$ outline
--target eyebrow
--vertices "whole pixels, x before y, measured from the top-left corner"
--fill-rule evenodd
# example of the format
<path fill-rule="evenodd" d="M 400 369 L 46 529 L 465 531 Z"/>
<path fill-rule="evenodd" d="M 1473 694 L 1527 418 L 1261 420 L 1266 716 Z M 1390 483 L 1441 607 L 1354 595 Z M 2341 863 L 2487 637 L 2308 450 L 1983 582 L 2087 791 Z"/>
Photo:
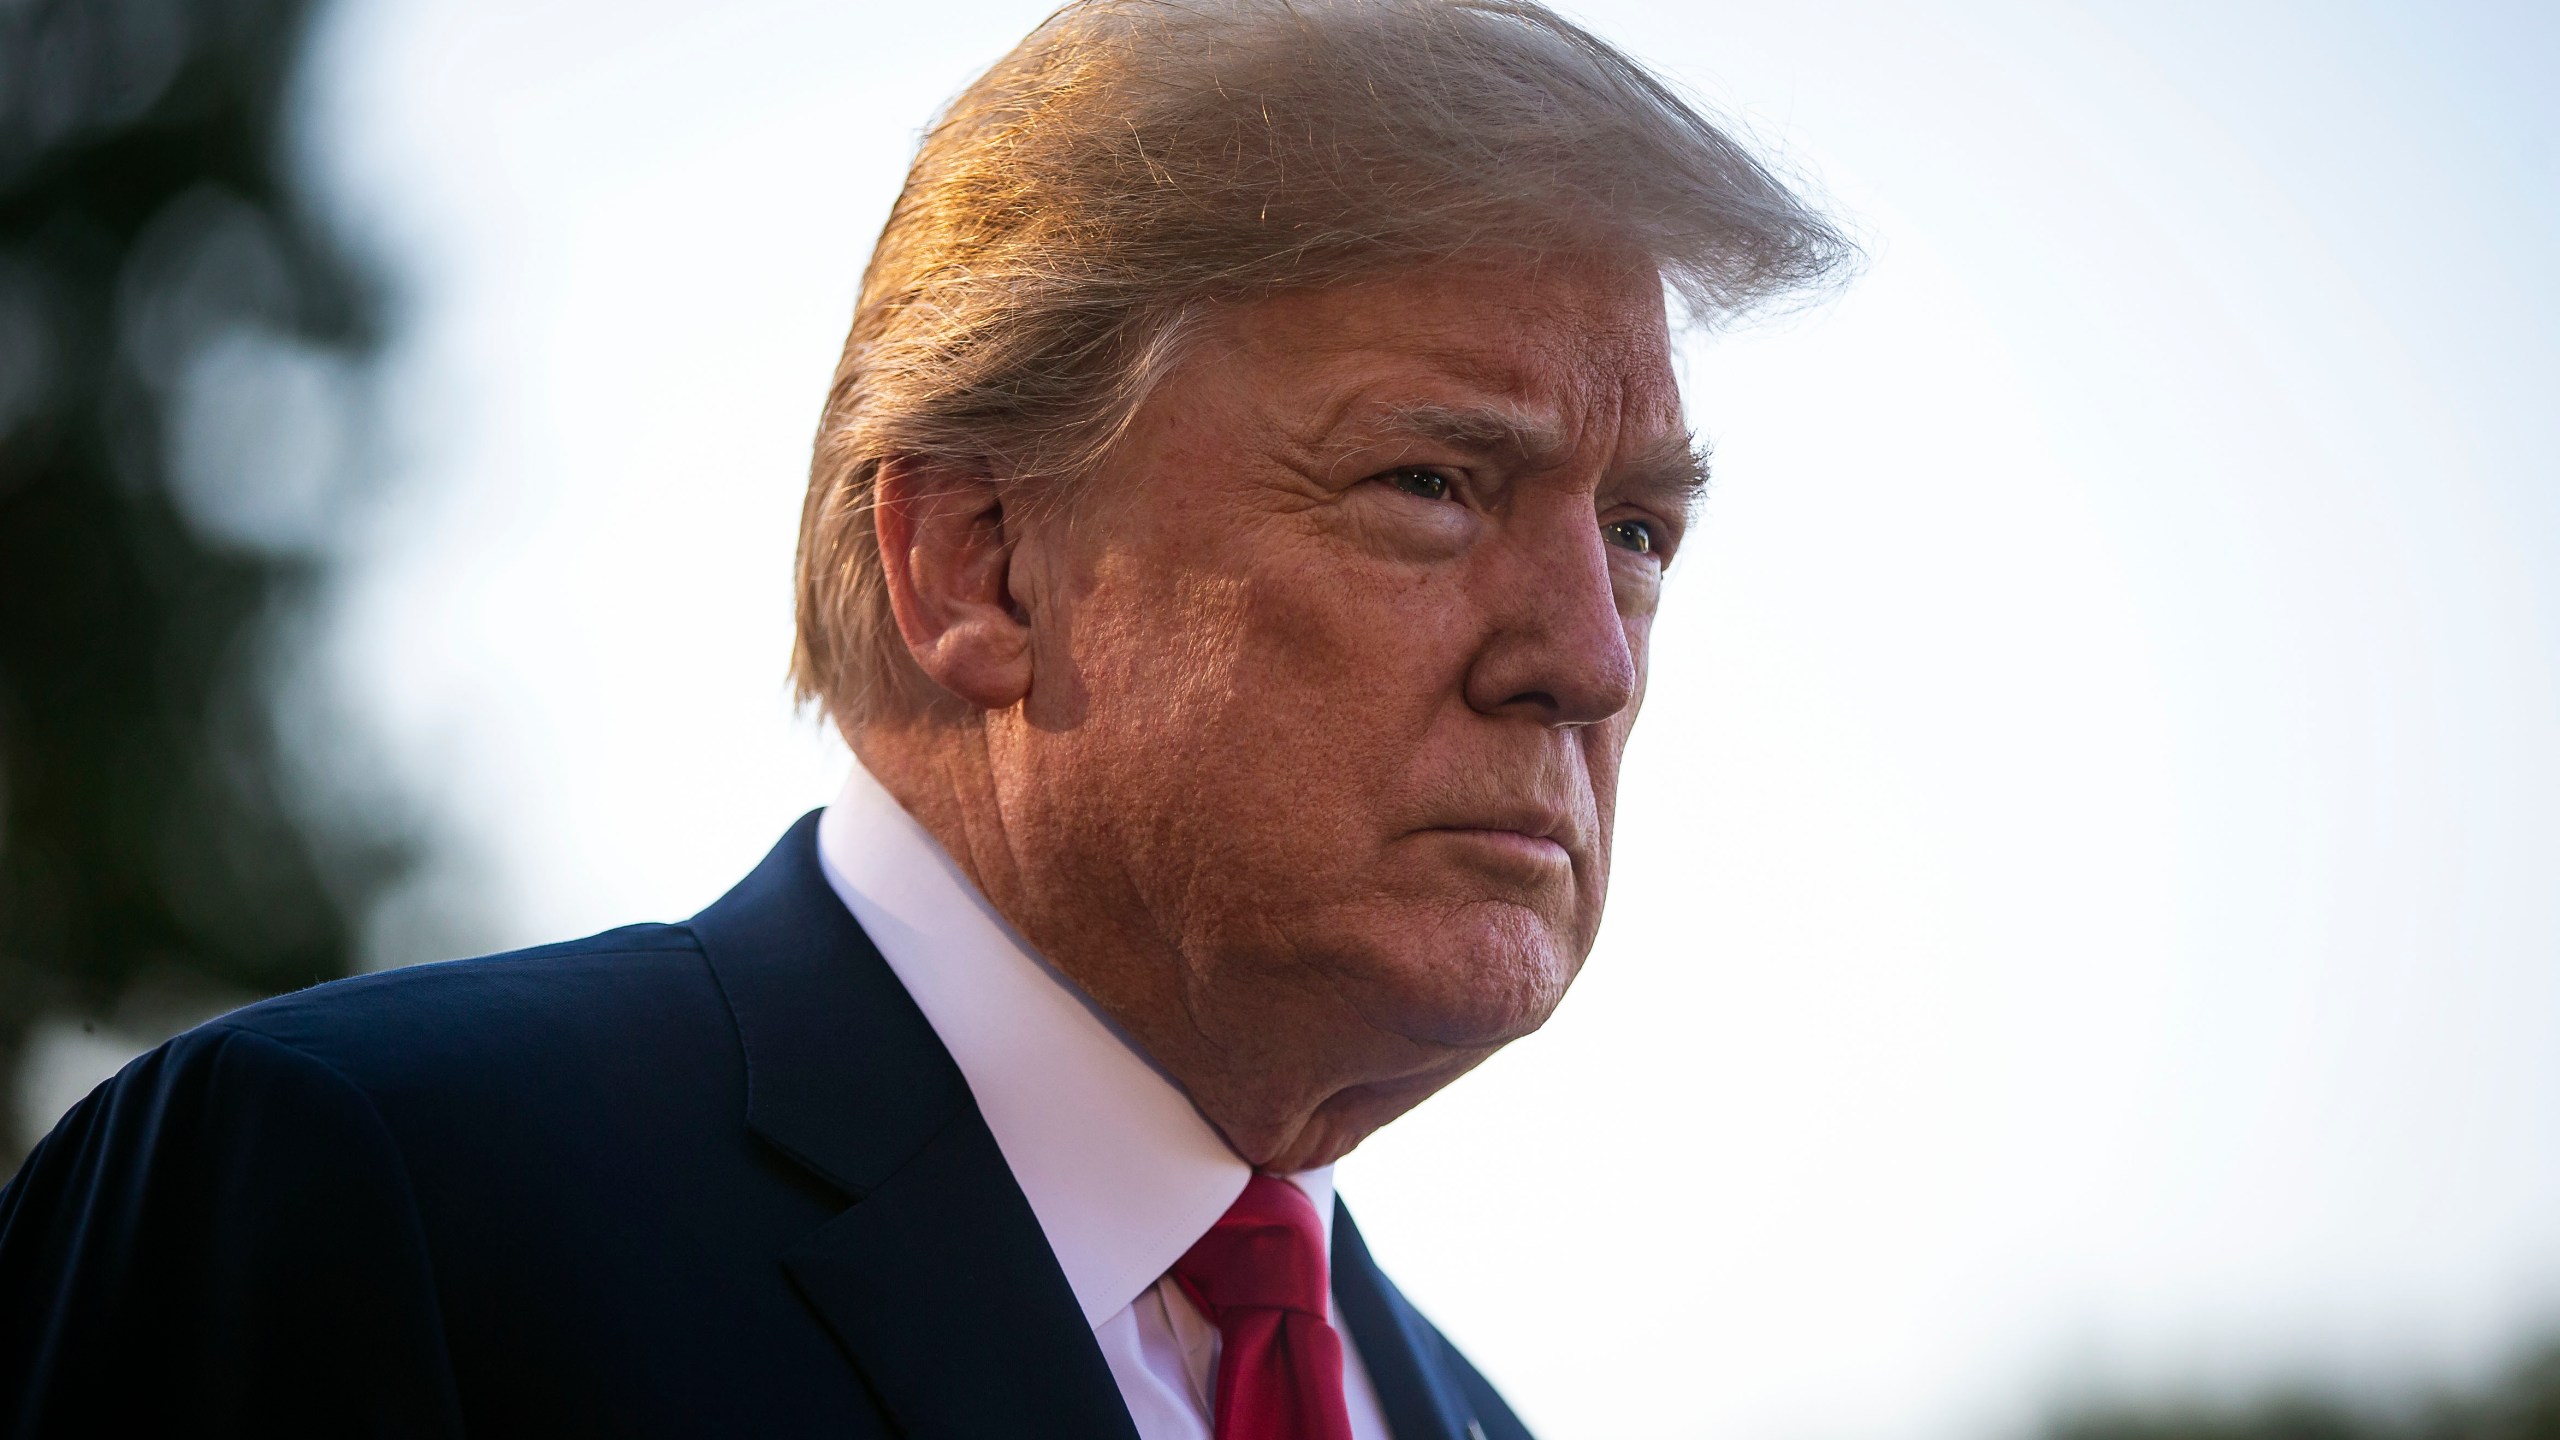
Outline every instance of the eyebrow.
<path fill-rule="evenodd" d="M 1421 404 L 1396 407 L 1383 417 L 1382 429 L 1440 442 L 1455 448 L 1492 456 L 1525 468 L 1540 468 L 1560 461 L 1572 448 L 1566 432 L 1549 420 L 1500 408 Z M 1710 481 L 1711 444 L 1685 430 L 1666 433 L 1615 464 L 1613 488 L 1667 505 L 1686 516 L 1703 500 Z"/>
<path fill-rule="evenodd" d="M 1660 437 L 1620 463 L 1621 490 L 1655 501 L 1677 511 L 1683 520 L 1691 518 L 1707 496 L 1711 477 L 1712 443 L 1688 431 L 1678 431 Z"/>

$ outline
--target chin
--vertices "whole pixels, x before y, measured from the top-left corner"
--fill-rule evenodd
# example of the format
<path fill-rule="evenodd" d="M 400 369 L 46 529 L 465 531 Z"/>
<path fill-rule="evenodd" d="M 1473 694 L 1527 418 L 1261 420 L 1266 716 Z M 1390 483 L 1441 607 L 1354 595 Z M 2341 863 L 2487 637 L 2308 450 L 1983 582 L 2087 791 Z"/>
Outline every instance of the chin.
<path fill-rule="evenodd" d="M 1408 917 L 1374 945 L 1361 947 L 1367 958 L 1354 982 L 1358 1008 L 1373 1025 L 1416 1042 L 1461 1049 L 1490 1049 L 1538 1030 L 1552 1014 L 1579 968 L 1582 950 L 1569 942 L 1547 918 L 1515 903 L 1479 902 L 1454 915 L 1444 911 Z"/>

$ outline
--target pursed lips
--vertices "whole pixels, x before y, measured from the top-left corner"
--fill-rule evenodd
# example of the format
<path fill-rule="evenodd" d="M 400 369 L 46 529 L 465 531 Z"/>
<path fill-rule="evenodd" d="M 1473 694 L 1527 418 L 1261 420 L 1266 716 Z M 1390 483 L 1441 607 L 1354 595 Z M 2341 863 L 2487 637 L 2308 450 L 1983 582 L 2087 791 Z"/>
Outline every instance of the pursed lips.
<path fill-rule="evenodd" d="M 1566 842 L 1572 833 L 1571 823 L 1561 812 L 1524 809 L 1469 816 L 1422 828 L 1418 833 L 1439 833 L 1455 836 L 1531 864 L 1571 866 L 1571 849 Z"/>

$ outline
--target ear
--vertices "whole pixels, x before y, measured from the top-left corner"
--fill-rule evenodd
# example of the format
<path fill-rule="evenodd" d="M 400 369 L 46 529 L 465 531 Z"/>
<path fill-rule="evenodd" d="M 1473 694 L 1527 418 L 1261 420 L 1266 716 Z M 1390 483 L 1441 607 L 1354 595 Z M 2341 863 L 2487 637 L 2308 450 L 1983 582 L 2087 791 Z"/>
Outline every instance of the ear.
<path fill-rule="evenodd" d="M 996 482 L 987 476 L 931 462 L 897 456 L 883 462 L 876 478 L 874 521 L 891 609 L 906 647 L 926 676 L 956 697 L 981 710 L 1005 709 L 1026 698 L 1032 682 L 1031 631 L 1027 617 L 1009 590 L 1009 568 L 1017 536 L 1008 532 Z"/>

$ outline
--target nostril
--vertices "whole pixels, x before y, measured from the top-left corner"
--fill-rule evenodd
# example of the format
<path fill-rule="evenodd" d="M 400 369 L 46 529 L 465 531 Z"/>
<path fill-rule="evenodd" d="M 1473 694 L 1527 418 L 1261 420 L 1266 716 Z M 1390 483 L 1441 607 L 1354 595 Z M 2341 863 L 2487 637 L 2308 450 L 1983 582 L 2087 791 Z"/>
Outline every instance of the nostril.
<path fill-rule="evenodd" d="M 1529 691 L 1514 695 L 1506 702 L 1506 706 L 1525 706 L 1553 712 L 1563 709 L 1561 704 L 1552 693 L 1541 691 Z"/>

